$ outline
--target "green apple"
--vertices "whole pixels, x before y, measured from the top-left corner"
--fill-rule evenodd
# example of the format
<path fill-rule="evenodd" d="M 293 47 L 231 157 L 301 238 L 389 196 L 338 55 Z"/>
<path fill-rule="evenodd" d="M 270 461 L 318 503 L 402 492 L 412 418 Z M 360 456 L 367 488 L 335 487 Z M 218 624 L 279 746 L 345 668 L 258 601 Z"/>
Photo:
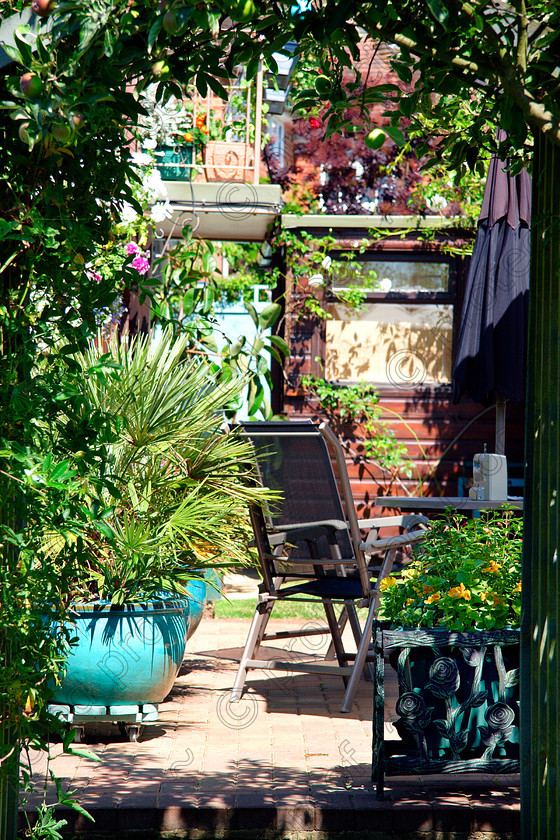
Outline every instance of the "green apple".
<path fill-rule="evenodd" d="M 54 138 L 62 145 L 68 144 L 72 140 L 73 134 L 73 130 L 68 123 L 55 123 L 51 129 L 51 133 Z"/>
<path fill-rule="evenodd" d="M 253 18 L 257 10 L 254 0 L 241 0 L 234 9 L 232 13 L 232 19 L 243 21 Z"/>
<path fill-rule="evenodd" d="M 43 89 L 43 84 L 41 78 L 37 75 L 30 72 L 22 74 L 20 81 L 20 87 L 21 91 L 26 98 L 32 100 L 40 99 Z"/>
<path fill-rule="evenodd" d="M 152 74 L 158 78 L 163 78 L 169 76 L 171 71 L 168 63 L 164 60 L 159 60 L 152 65 Z"/>
<path fill-rule="evenodd" d="M 170 9 L 165 13 L 163 20 L 163 27 L 168 34 L 175 35 L 179 33 L 180 27 L 179 21 L 177 17 L 176 11 L 174 9 Z"/>
<path fill-rule="evenodd" d="M 381 128 L 377 128 L 370 131 L 365 138 L 365 144 L 369 149 L 376 150 L 380 149 L 383 145 L 386 138 L 386 134 Z"/>
<path fill-rule="evenodd" d="M 21 141 L 25 143 L 29 143 L 29 134 L 28 130 L 30 124 L 28 120 L 21 122 L 18 130 L 18 134 Z"/>
<path fill-rule="evenodd" d="M 328 94 L 331 90 L 331 84 L 328 78 L 323 75 L 319 75 L 315 82 L 315 88 L 318 94 L 323 95 Z"/>

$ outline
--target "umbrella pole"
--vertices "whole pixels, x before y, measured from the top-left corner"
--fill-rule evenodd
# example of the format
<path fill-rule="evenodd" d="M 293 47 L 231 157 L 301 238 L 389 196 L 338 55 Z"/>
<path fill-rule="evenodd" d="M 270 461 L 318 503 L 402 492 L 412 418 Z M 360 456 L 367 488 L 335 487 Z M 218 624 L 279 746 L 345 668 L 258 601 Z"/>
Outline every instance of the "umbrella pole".
<path fill-rule="evenodd" d="M 506 421 L 506 398 L 498 395 L 496 403 L 496 414 L 495 437 L 495 453 L 503 455 L 505 454 L 505 443 Z"/>

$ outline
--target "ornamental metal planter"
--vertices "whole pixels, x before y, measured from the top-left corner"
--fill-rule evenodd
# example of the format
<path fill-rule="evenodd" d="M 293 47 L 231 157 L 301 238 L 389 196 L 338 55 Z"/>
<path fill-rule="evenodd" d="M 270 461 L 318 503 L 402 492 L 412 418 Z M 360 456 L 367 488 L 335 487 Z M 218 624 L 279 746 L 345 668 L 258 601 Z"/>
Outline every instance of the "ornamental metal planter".
<path fill-rule="evenodd" d="M 457 773 L 511 773 L 519 771 L 519 630 L 479 631 L 461 633 L 436 629 L 389 630 L 386 625 L 374 624 L 374 647 L 373 776 L 378 798 L 382 799 L 385 775 L 417 775 Z M 385 737 L 385 666 L 387 657 L 398 676 L 399 696 L 390 716 L 401 740 L 390 740 Z"/>

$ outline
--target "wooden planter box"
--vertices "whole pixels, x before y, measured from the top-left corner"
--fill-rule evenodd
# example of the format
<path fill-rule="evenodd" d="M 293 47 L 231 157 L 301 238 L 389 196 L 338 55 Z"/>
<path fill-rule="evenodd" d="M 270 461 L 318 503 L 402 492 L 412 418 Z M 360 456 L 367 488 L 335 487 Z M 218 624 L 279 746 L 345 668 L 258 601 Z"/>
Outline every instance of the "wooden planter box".
<path fill-rule="evenodd" d="M 240 142 L 209 141 L 204 148 L 203 156 L 208 181 L 232 181 L 245 182 L 252 180 L 253 170 L 253 147 L 246 143 Z"/>
<path fill-rule="evenodd" d="M 384 779 L 385 775 L 423 775 L 437 773 L 513 773 L 519 771 L 519 652 L 520 632 L 516 629 L 462 633 L 436 629 L 390 630 L 380 622 L 374 625 L 374 646 L 373 777 L 379 799 L 383 798 Z M 398 675 L 399 697 L 389 716 L 393 722 L 401 740 L 387 740 L 384 733 L 385 705 L 384 677 L 386 656 Z"/>

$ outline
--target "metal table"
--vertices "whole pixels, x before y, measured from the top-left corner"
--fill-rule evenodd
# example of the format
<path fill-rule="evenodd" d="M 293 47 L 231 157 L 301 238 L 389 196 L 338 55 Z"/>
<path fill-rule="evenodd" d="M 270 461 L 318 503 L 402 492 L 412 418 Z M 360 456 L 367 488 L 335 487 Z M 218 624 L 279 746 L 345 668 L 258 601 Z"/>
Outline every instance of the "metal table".
<path fill-rule="evenodd" d="M 460 511 L 476 511 L 486 509 L 496 509 L 506 505 L 515 510 L 523 510 L 523 499 L 499 500 L 474 500 L 467 497 L 420 497 L 398 496 L 377 496 L 374 503 L 376 507 L 389 508 L 398 508 L 402 510 L 408 510 L 421 512 L 426 511 L 442 511 L 450 507 Z"/>

